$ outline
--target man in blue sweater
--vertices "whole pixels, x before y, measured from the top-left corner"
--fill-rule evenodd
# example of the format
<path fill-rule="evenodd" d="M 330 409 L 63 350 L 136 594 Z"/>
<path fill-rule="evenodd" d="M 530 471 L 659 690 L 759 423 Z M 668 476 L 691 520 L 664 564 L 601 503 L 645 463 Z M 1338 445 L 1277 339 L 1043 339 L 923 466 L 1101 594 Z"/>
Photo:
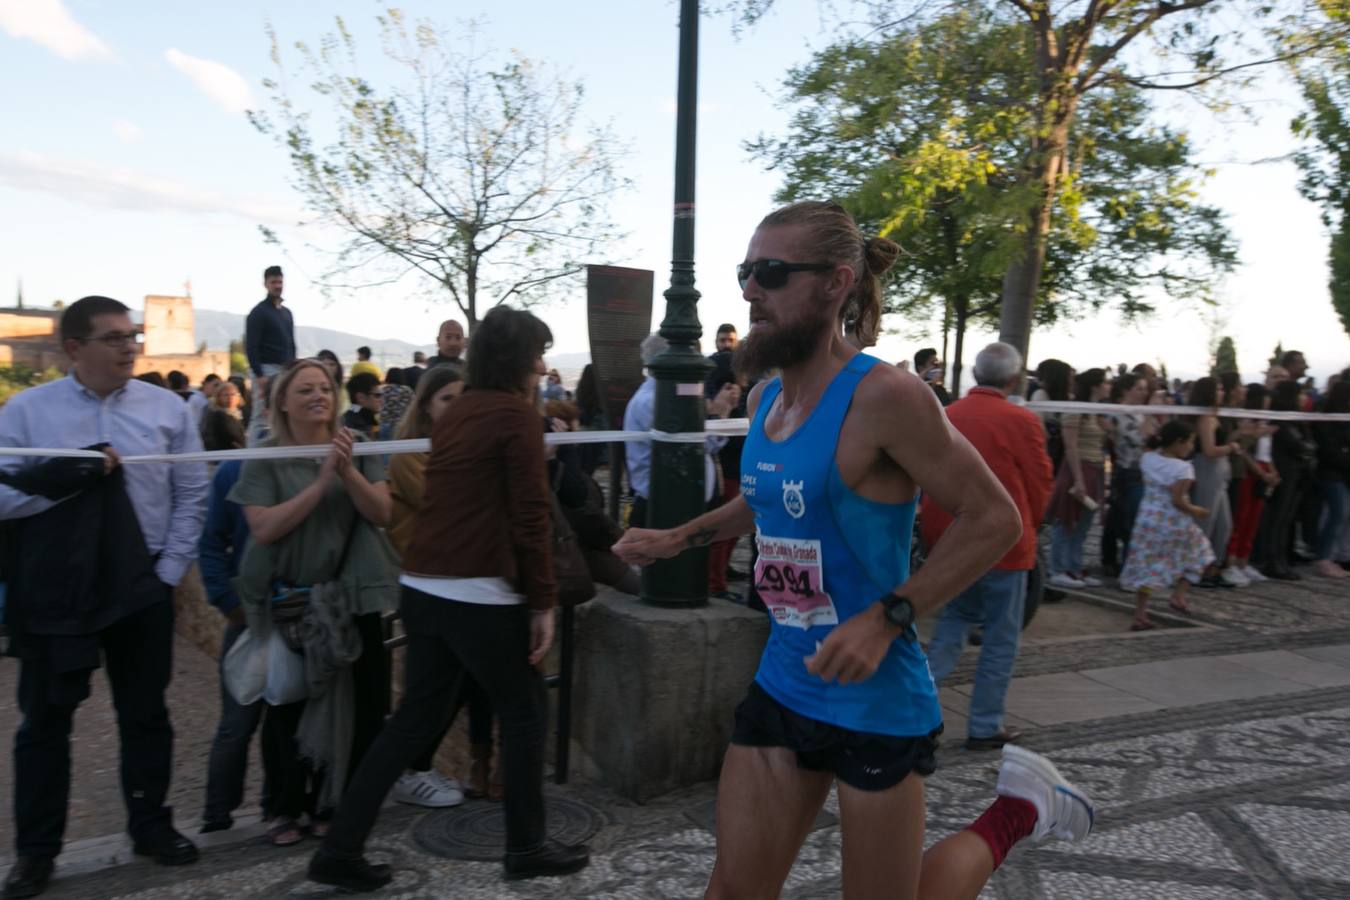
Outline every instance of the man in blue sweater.
<path fill-rule="evenodd" d="M 253 308 L 246 319 L 245 346 L 247 359 L 253 377 L 254 415 L 250 425 L 249 444 L 255 444 L 260 437 L 259 431 L 265 423 L 266 401 L 271 378 L 296 359 L 293 318 L 291 311 L 283 306 L 284 277 L 280 266 L 269 266 L 264 273 L 264 285 L 268 295 Z"/>
<path fill-rule="evenodd" d="M 260 700 L 246 706 L 237 703 L 224 687 L 223 662 L 227 653 L 245 629 L 243 611 L 231 585 L 250 533 L 241 506 L 226 499 L 239 477 L 242 461 L 230 460 L 221 464 L 215 473 L 206 521 L 199 545 L 199 564 L 208 600 L 228 620 L 219 657 L 222 665 L 221 715 L 209 756 L 205 804 L 201 833 L 225 830 L 233 826 L 232 812 L 242 804 L 250 741 L 263 715 L 264 703 Z M 263 756 L 264 780 L 261 802 L 265 818 L 269 812 L 271 762 L 264 742 Z"/>

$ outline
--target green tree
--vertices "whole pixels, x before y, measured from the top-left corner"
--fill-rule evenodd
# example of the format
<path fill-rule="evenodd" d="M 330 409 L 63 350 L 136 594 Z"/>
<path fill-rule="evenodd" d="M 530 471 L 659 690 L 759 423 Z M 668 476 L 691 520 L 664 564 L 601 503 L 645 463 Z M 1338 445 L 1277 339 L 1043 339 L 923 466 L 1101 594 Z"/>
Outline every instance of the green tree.
<path fill-rule="evenodd" d="M 1276 343 L 1277 344 L 1268 363 L 1268 367 L 1272 368 L 1278 365 L 1285 351 L 1282 345 L 1282 341 Z"/>
<path fill-rule="evenodd" d="M 1331 302 L 1346 332 L 1350 334 L 1350 45 L 1343 41 L 1335 52 L 1322 58 L 1306 60 L 1296 73 L 1308 108 L 1292 122 L 1292 130 L 1306 142 L 1295 155 L 1295 161 L 1301 170 L 1300 193 L 1321 206 L 1323 223 L 1330 229 L 1329 263 L 1329 289 Z M 1350 15 L 1345 2 L 1325 2 L 1328 16 L 1346 21 Z"/>
<path fill-rule="evenodd" d="M 494 68 L 489 53 L 476 50 L 473 25 L 453 37 L 427 21 L 409 22 L 399 9 L 378 16 L 383 54 L 404 77 L 397 85 L 377 85 L 359 72 L 356 43 L 341 18 L 316 49 L 297 41 L 298 70 L 287 71 L 279 37 L 268 28 L 278 76 L 263 83 L 271 93 L 271 112 L 250 112 L 252 123 L 289 153 L 296 188 L 314 217 L 304 224 L 347 235 L 323 283 L 329 290 L 389 283 L 416 272 L 435 296 L 452 298 L 473 331 L 483 306 L 511 300 L 523 306 L 539 299 L 545 286 L 603 258 L 608 244 L 618 236 L 606 213 L 608 200 L 627 183 L 615 171 L 623 147 L 606 127 L 587 128 L 582 112 L 583 87 L 517 54 Z M 321 110 L 317 116 L 292 91 L 292 85 L 307 85 Z"/>
<path fill-rule="evenodd" d="M 1225 336 L 1220 341 L 1217 348 L 1213 365 L 1210 374 L 1216 377 L 1226 372 L 1239 372 L 1235 345 L 1231 337 Z"/>
<path fill-rule="evenodd" d="M 1029 97 L 1007 96 L 1007 110 L 1021 119 L 1020 158 L 1015 180 L 1007 187 L 1007 199 L 1017 207 L 1016 250 L 1003 269 L 1000 293 L 1000 338 L 1025 352 L 1049 259 L 1054 251 L 1055 213 L 1066 208 L 1064 195 L 1074 193 L 1074 126 L 1088 99 L 1105 88 L 1126 85 L 1143 90 L 1186 91 L 1218 102 L 1221 88 L 1238 83 L 1257 67 L 1324 49 L 1340 38 L 1348 23 L 1326 16 L 1319 0 L 1292 0 L 1277 7 L 1266 0 L 1030 0 L 981 0 L 951 3 L 864 0 L 865 24 L 868 32 L 932 21 L 957 9 L 977 11 L 1017 25 L 1030 49 L 1034 88 Z M 740 22 L 754 22 L 774 5 L 774 0 L 731 0 Z M 967 60 L 949 60 L 955 66 Z M 997 84 L 988 93 L 998 95 Z"/>
<path fill-rule="evenodd" d="M 1020 185 L 1026 130 L 1036 124 L 1029 111 L 1039 87 L 1032 44 L 1021 25 L 999 11 L 973 6 L 930 20 L 900 23 L 868 39 L 835 43 L 787 75 L 787 101 L 795 110 L 787 137 L 761 138 L 749 148 L 785 177 L 779 200 L 832 196 L 845 204 L 864 227 L 898 241 L 904 249 L 888 287 L 888 311 L 928 318 L 940 311 L 956 332 L 952 388 L 959 391 L 964 332 L 968 324 L 998 325 L 1005 273 L 1021 252 L 1026 189 Z M 1202 177 L 1183 134 L 1149 125 L 1149 106 L 1140 88 L 1112 82 L 1085 100 L 1069 134 L 1074 146 L 1064 188 L 1058 192 L 1036 314 L 1041 325 L 1115 303 L 1128 319 L 1151 311 L 1146 292 L 1154 286 L 1179 299 L 1209 299 L 1216 275 L 1232 268 L 1236 252 L 1219 210 L 1196 201 L 1196 182 Z"/>
<path fill-rule="evenodd" d="M 240 339 L 229 342 L 230 375 L 249 375 L 249 366 L 245 350 L 244 341 Z"/>

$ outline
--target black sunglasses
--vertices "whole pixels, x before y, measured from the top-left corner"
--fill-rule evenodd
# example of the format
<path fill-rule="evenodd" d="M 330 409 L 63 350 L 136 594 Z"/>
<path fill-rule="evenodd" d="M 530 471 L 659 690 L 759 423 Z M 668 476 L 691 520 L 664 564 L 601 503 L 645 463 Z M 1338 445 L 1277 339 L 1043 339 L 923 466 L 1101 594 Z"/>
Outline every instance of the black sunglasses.
<path fill-rule="evenodd" d="M 791 263 L 776 259 L 763 259 L 752 262 L 743 262 L 737 265 L 737 276 L 741 289 L 744 290 L 752 274 L 760 288 L 771 290 L 783 287 L 788 280 L 791 273 L 805 271 L 826 271 L 834 268 L 834 264 L 826 263 Z"/>

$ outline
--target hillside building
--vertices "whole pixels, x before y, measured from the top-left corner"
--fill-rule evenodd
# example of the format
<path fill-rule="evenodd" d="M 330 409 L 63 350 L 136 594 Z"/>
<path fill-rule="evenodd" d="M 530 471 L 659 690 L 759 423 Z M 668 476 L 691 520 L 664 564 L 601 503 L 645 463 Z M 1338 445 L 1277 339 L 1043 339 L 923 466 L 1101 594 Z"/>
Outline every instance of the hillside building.
<path fill-rule="evenodd" d="M 182 371 L 195 385 L 211 372 L 225 378 L 229 373 L 229 350 L 198 349 L 195 339 L 193 303 L 190 296 L 147 295 L 144 299 L 142 323 L 144 335 L 134 373 Z M 60 344 L 59 324 L 62 311 L 58 309 L 38 309 L 17 306 L 0 309 L 0 366 L 24 365 L 40 371 L 52 366 L 66 372 L 70 362 Z"/>

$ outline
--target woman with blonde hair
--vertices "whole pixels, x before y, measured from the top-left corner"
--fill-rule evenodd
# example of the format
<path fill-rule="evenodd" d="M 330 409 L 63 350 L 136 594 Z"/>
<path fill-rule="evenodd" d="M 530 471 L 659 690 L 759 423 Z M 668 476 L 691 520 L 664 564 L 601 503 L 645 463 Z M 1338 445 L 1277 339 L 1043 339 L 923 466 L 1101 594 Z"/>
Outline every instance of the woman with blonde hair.
<path fill-rule="evenodd" d="M 391 502 L 383 464 L 377 456 L 354 456 L 355 436 L 339 426 L 341 407 L 330 372 L 317 360 L 299 360 L 274 378 L 270 394 L 270 436 L 259 446 L 286 447 L 327 444 L 330 450 L 322 459 L 298 457 L 248 460 L 228 498 L 242 507 L 252 536 L 240 564 L 236 588 L 254 639 L 264 642 L 278 629 L 291 649 L 303 653 L 305 695 L 295 702 L 281 702 L 270 709 L 262 738 L 276 759 L 275 822 L 267 836 L 274 845 L 290 845 L 303 838 L 298 819 L 308 813 L 314 833 L 326 831 L 325 814 L 335 806 L 349 776 L 380 729 L 388 707 L 388 682 L 380 614 L 397 603 L 397 560 L 380 528 L 389 522 Z"/>
<path fill-rule="evenodd" d="M 245 427 L 243 415 L 243 397 L 238 387 L 229 381 L 222 383 L 210 399 L 201 424 L 201 433 L 204 449 L 209 451 L 239 449 L 246 446 Z"/>

